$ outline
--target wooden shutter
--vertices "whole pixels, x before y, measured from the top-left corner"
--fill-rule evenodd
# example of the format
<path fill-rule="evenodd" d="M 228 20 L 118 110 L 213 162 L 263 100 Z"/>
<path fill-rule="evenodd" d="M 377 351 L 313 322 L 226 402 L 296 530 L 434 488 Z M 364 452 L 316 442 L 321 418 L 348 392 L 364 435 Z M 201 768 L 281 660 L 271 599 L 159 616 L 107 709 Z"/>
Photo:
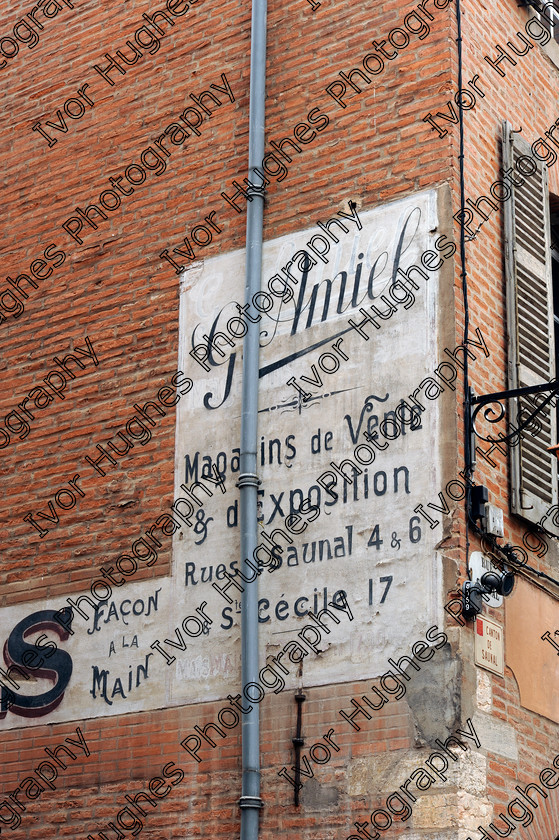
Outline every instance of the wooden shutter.
<path fill-rule="evenodd" d="M 512 174 L 515 180 L 525 179 L 522 186 L 512 186 L 512 197 L 504 203 L 505 245 L 505 262 L 508 328 L 508 387 L 512 389 L 549 382 L 555 379 L 555 360 L 548 183 L 546 166 L 532 155 L 530 144 L 512 131 L 509 122 L 503 123 L 503 162 L 505 171 L 511 167 L 524 155 L 537 164 L 537 170 L 532 176 L 524 176 L 515 167 Z M 548 405 L 538 417 L 542 429 L 535 436 L 524 430 L 519 445 L 509 447 L 511 475 L 511 511 L 536 524 L 551 505 L 557 503 L 557 457 L 546 452 L 546 447 L 557 443 L 556 409 Z M 534 399 L 541 403 L 542 395 L 530 398 L 519 398 L 508 401 L 509 423 L 516 427 L 534 407 Z M 530 164 L 526 160 L 526 166 L 520 165 L 527 172 Z"/>

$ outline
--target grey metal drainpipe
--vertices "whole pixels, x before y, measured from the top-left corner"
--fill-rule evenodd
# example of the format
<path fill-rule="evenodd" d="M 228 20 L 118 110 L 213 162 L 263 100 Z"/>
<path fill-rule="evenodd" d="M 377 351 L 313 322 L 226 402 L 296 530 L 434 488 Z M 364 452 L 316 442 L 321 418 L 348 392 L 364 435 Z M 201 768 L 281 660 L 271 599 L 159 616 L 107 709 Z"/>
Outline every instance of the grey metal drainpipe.
<path fill-rule="evenodd" d="M 243 346 L 242 406 L 239 488 L 240 492 L 241 563 L 240 568 L 246 579 L 253 577 L 253 571 L 245 564 L 245 558 L 251 559 L 258 543 L 257 488 L 260 482 L 257 475 L 257 440 L 259 361 L 259 323 L 249 323 Z M 260 165 L 264 156 L 265 95 L 267 0 L 252 0 L 249 128 L 249 182 L 258 185 L 261 181 L 253 167 Z M 260 737 L 259 704 L 254 702 L 250 712 L 242 715 L 242 793 L 239 802 L 241 810 L 241 840 L 259 840 L 259 811 L 263 804 L 260 795 Z M 250 199 L 247 205 L 245 302 L 250 304 L 254 295 L 261 287 L 264 190 L 249 188 Z M 259 681 L 258 634 L 258 577 L 251 583 L 243 582 L 241 625 L 242 663 L 242 686 Z"/>

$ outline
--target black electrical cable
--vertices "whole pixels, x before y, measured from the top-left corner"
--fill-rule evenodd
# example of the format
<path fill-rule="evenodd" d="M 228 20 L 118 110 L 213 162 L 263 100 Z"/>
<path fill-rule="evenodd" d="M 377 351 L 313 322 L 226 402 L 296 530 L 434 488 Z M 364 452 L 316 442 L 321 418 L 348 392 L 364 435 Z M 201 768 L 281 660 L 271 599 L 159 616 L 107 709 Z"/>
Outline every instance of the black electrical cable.
<path fill-rule="evenodd" d="M 465 209 L 464 154 L 464 135 L 463 106 L 459 102 L 459 167 L 461 220 L 460 225 L 460 251 L 462 292 L 464 303 L 464 330 L 463 345 L 467 346 L 469 331 L 469 311 L 465 244 L 465 227 L 464 223 Z M 466 570 L 469 578 L 470 574 L 468 561 L 470 546 L 468 524 L 471 506 L 471 488 L 468 480 L 473 472 L 470 435 L 470 395 L 468 361 L 468 354 L 464 353 L 464 447 L 466 488 L 465 503 L 466 529 Z M 461 9 L 460 0 L 456 0 L 457 40 L 458 89 L 462 91 L 462 72 L 463 66 L 462 51 Z"/>

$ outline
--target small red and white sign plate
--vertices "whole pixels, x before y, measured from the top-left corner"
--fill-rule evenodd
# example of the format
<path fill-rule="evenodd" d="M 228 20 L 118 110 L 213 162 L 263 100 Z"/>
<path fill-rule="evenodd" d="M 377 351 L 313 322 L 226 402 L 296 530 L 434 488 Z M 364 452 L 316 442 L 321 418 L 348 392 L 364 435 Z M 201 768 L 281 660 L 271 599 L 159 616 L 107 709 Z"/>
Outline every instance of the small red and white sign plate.
<path fill-rule="evenodd" d="M 475 620 L 476 624 L 475 641 L 475 664 L 479 666 L 502 676 L 504 675 L 504 650 L 503 627 L 490 619 L 484 618 L 477 616 Z"/>

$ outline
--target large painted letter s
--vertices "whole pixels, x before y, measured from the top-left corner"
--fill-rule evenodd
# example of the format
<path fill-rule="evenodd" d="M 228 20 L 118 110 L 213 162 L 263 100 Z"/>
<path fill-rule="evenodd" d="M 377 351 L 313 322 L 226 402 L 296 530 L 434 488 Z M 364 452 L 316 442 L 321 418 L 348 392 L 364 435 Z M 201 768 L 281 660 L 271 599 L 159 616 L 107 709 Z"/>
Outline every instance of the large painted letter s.
<path fill-rule="evenodd" d="M 42 694 L 30 695 L 22 694 L 2 684 L 0 695 L 0 719 L 4 718 L 8 707 L 14 713 L 24 717 L 38 717 L 48 714 L 58 706 L 62 700 L 72 674 L 72 659 L 68 653 L 57 648 L 54 644 L 41 647 L 26 643 L 25 637 L 39 631 L 50 631 L 56 633 L 61 640 L 66 640 L 70 633 L 55 618 L 56 610 L 42 610 L 34 613 L 21 620 L 13 629 L 4 646 L 3 654 L 8 672 L 0 671 L 9 684 L 27 679 L 29 671 L 52 682 L 54 687 Z M 47 648 L 49 653 L 41 656 Z M 52 645 L 56 647 L 52 653 Z"/>

